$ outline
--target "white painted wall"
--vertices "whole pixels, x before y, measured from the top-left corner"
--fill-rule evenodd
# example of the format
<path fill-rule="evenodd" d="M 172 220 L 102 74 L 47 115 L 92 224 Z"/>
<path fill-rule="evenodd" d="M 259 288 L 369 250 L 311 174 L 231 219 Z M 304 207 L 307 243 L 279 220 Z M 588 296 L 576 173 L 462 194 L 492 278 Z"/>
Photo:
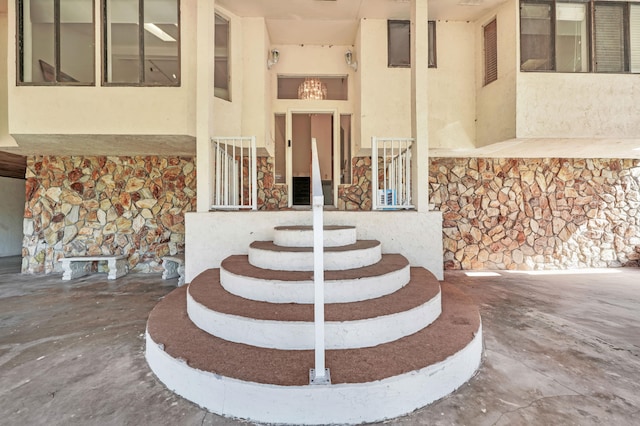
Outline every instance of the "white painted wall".
<path fill-rule="evenodd" d="M 518 41 L 519 3 L 515 0 L 509 0 L 475 22 L 476 41 L 475 45 L 476 67 L 476 88 L 477 133 L 476 148 L 496 142 L 514 138 L 516 134 L 516 78 L 519 70 L 518 59 Z M 483 27 L 493 19 L 497 17 L 497 25 L 498 79 L 483 87 L 484 74 L 483 39 Z"/>
<path fill-rule="evenodd" d="M 181 2 L 181 68 L 181 87 L 103 87 L 99 84 L 93 87 L 50 87 L 16 86 L 16 67 L 8 66 L 8 88 L 9 104 L 9 131 L 14 134 L 126 134 L 195 135 L 195 55 L 196 17 L 194 2 Z M 8 23 L 8 40 L 14 40 L 16 35 L 16 23 L 12 18 Z M 8 64 L 16 64 L 16 50 L 12 44 L 7 53 Z M 96 64 L 100 64 L 102 45 L 97 41 L 94 52 Z M 9 16 L 15 16 L 15 2 L 8 1 Z M 95 40 L 101 40 L 101 25 L 95 25 Z M 96 65 L 96 82 L 101 82 L 101 66 Z M 101 10 L 96 6 L 94 20 L 100 22 Z"/>
<path fill-rule="evenodd" d="M 640 136 L 640 80 L 638 75 L 580 73 L 551 73 L 519 72 L 517 82 L 517 138 L 627 138 Z"/>
<path fill-rule="evenodd" d="M 25 203 L 25 181 L 21 179 L 17 179 L 0 177 L 0 194 L 2 194 L 2 202 L 0 202 L 0 257 L 19 255 L 21 254 L 23 234 L 23 223 Z"/>
<path fill-rule="evenodd" d="M 238 254 L 247 254 L 251 242 L 273 240 L 275 226 L 298 225 L 310 225 L 312 221 L 311 211 L 269 211 L 240 214 L 229 212 L 187 213 L 185 217 L 186 231 L 186 282 L 190 282 L 200 273 L 209 268 L 218 268 L 222 260 L 231 255 Z M 324 211 L 324 221 L 326 225 L 349 225 L 357 227 L 357 235 L 359 239 L 375 239 L 382 242 L 382 253 L 399 253 L 405 256 L 412 266 L 422 266 L 429 270 L 439 279 L 443 279 L 442 212 L 382 212 L 378 211 L 360 212 Z"/>
<path fill-rule="evenodd" d="M 475 25 L 468 22 L 436 21 L 437 67 L 428 70 L 429 116 L 429 148 L 475 148 L 476 127 L 475 122 L 476 109 L 475 88 Z"/>
<path fill-rule="evenodd" d="M 366 149 L 371 149 L 371 136 L 384 137 L 411 137 L 411 73 L 409 68 L 388 68 L 387 63 L 387 21 L 383 19 L 367 19 L 360 22 L 360 55 L 359 66 L 361 91 L 360 96 L 360 147 Z"/>

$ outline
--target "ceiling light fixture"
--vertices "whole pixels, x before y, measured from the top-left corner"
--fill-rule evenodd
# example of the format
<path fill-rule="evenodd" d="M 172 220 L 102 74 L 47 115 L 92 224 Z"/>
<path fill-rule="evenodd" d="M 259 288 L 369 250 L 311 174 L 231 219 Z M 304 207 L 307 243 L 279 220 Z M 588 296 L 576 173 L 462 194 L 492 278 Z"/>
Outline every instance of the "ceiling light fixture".
<path fill-rule="evenodd" d="M 355 61 L 353 57 L 353 53 L 351 50 L 347 50 L 345 54 L 345 60 L 348 66 L 352 68 L 355 71 L 357 71 L 358 65 L 357 61 Z"/>
<path fill-rule="evenodd" d="M 327 89 L 326 84 L 322 82 L 319 78 L 314 77 L 312 78 L 307 78 L 299 85 L 298 90 L 298 99 L 303 100 L 323 100 L 327 98 Z"/>
<path fill-rule="evenodd" d="M 177 40 L 153 23 L 144 23 L 144 28 L 149 32 L 163 41 L 168 42 L 176 42 Z"/>
<path fill-rule="evenodd" d="M 277 49 L 273 49 L 269 52 L 269 56 L 267 61 L 267 65 L 268 69 L 271 69 L 279 60 L 279 55 L 280 57 L 279 50 Z"/>

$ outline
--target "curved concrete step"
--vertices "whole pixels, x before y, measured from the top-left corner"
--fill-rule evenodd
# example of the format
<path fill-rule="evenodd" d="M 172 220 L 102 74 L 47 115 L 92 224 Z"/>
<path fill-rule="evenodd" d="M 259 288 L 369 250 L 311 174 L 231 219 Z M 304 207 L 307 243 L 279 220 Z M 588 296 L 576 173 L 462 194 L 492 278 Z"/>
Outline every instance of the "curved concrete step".
<path fill-rule="evenodd" d="M 296 303 L 309 304 L 314 303 L 313 271 L 275 271 L 256 267 L 250 264 L 246 255 L 229 256 L 221 263 L 220 274 L 221 285 L 229 292 L 246 299 L 276 303 Z M 400 254 L 384 254 L 378 263 L 360 268 L 325 272 L 325 303 L 346 303 L 372 299 L 395 292 L 407 284 L 410 278 L 410 269 L 408 260 Z"/>
<path fill-rule="evenodd" d="M 204 272 L 194 279 L 189 287 L 187 297 L 187 310 L 189 317 L 194 324 L 210 334 L 233 342 L 268 348 L 297 350 L 314 349 L 314 306 L 307 304 L 278 304 L 248 300 L 228 293 L 220 284 L 219 270 L 213 269 Z M 437 319 L 441 312 L 441 305 L 439 284 L 433 275 L 423 268 L 411 268 L 411 278 L 408 284 L 398 291 L 383 298 L 345 304 L 325 304 L 325 344 L 327 349 L 343 349 L 369 347 L 396 340 L 419 331 Z"/>
<path fill-rule="evenodd" d="M 291 271 L 313 271 L 313 247 L 287 247 L 279 246 L 270 241 L 255 241 L 249 245 L 248 258 L 251 265 L 265 269 Z M 371 265 L 381 261 L 381 245 L 379 241 L 371 240 L 359 240 L 354 244 L 337 247 L 327 247 L 324 251 L 324 270 L 341 270 L 358 268 Z"/>
<path fill-rule="evenodd" d="M 480 364 L 482 351 L 482 330 L 477 306 L 455 286 L 442 283 L 443 314 L 429 327 L 397 341 L 370 348 L 326 351 L 326 365 L 331 371 L 332 385 L 309 385 L 309 369 L 314 367 L 314 351 L 287 351 L 259 348 L 231 342 L 210 335 L 190 323 L 185 311 L 186 287 L 178 288 L 164 298 L 149 315 L 146 336 L 146 359 L 156 376 L 172 391 L 217 414 L 247 419 L 257 422 L 299 424 L 358 423 L 379 421 L 403 415 L 443 397 L 452 392 L 471 378 Z"/>
<path fill-rule="evenodd" d="M 275 232 L 274 237 L 274 243 L 279 246 L 288 247 L 313 247 L 313 226 L 279 226 L 274 228 Z M 354 244 L 356 243 L 356 228 L 352 226 L 324 226 L 323 233 L 324 247 L 335 247 Z"/>

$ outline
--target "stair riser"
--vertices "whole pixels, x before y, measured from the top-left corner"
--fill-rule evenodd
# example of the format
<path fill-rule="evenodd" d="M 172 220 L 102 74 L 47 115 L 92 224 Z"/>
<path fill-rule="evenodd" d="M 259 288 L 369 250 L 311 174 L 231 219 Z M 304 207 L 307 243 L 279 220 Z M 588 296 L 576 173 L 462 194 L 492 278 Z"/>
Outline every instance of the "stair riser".
<path fill-rule="evenodd" d="M 313 281 L 285 281 L 265 280 L 233 274 L 221 267 L 220 272 L 221 284 L 228 292 L 247 299 L 275 303 L 291 303 L 310 304 L 314 302 L 314 286 Z M 410 278 L 410 268 L 408 264 L 407 266 L 399 270 L 379 276 L 337 281 L 325 281 L 325 303 L 346 303 L 373 299 L 390 294 L 398 290 L 408 283 Z"/>
<path fill-rule="evenodd" d="M 288 271 L 313 271 L 314 267 L 313 252 L 281 252 L 269 250 L 264 250 L 250 247 L 248 253 L 249 263 L 254 266 L 265 269 Z M 381 246 L 377 245 L 369 248 L 357 250 L 330 252 L 324 252 L 324 269 L 334 271 L 358 268 L 371 265 L 380 261 L 381 257 Z"/>
<path fill-rule="evenodd" d="M 355 424 L 380 421 L 409 413 L 451 393 L 471 378 L 480 364 L 482 353 L 482 329 L 481 325 L 473 340 L 463 349 L 439 363 L 414 371 L 374 382 L 366 383 L 306 386 L 279 386 L 242 381 L 203 371 L 190 367 L 187 363 L 173 358 L 165 352 L 146 334 L 146 359 L 153 372 L 169 389 L 212 412 L 226 416 L 243 418 L 256 422 L 291 424 Z"/>
<path fill-rule="evenodd" d="M 276 229 L 274 236 L 274 244 L 286 247 L 313 247 L 313 230 L 298 230 Z M 323 232 L 324 247 L 337 247 L 356 243 L 356 228 L 341 229 L 325 230 Z"/>
<path fill-rule="evenodd" d="M 197 327 L 210 334 L 232 342 L 267 348 L 290 350 L 306 350 L 315 348 L 314 322 L 261 320 L 216 312 L 197 302 L 187 292 L 187 311 L 190 319 Z M 416 308 L 395 314 L 354 321 L 333 322 L 329 321 L 325 322 L 325 344 L 327 349 L 345 349 L 369 347 L 396 340 L 414 333 L 426 327 L 438 318 L 441 312 L 441 297 L 439 292 L 434 298 Z"/>

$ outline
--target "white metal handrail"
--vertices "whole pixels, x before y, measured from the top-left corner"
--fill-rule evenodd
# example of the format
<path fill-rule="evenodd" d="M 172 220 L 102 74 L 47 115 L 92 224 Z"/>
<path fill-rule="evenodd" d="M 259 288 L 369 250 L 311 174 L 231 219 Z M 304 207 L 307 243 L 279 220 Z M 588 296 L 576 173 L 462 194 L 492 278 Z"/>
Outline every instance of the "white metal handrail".
<path fill-rule="evenodd" d="M 214 176 L 212 209 L 257 209 L 257 168 L 256 145 L 255 137 L 217 137 L 211 139 L 212 147 L 212 160 L 214 164 Z"/>
<path fill-rule="evenodd" d="M 411 209 L 415 207 L 411 204 L 411 157 L 414 138 L 382 138 L 372 137 L 372 203 L 372 210 Z"/>
<path fill-rule="evenodd" d="M 324 274 L 323 219 L 324 198 L 320 170 L 316 139 L 312 137 L 312 200 L 313 222 L 313 243 L 314 265 L 314 305 L 315 351 L 315 369 L 310 370 L 310 384 L 330 384 L 330 377 L 328 369 L 325 368 L 325 344 L 324 313 Z"/>

